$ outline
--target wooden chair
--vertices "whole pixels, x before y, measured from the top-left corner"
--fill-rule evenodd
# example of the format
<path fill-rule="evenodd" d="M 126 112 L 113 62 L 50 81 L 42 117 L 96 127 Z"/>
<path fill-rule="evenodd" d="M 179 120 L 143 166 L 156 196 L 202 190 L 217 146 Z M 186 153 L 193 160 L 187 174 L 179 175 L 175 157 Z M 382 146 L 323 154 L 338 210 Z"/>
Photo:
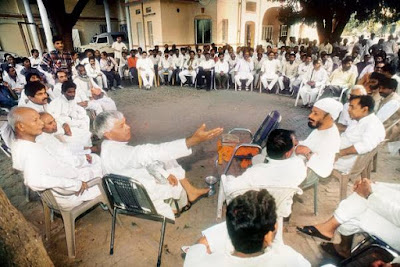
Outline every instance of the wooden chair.
<path fill-rule="evenodd" d="M 340 181 L 340 200 L 346 199 L 347 195 L 347 187 L 350 180 L 359 177 L 360 175 L 364 178 L 370 178 L 370 174 L 372 169 L 372 162 L 374 157 L 377 153 L 380 148 L 385 144 L 385 140 L 384 142 L 380 143 L 376 148 L 369 152 L 364 154 L 358 155 L 356 160 L 351 170 L 347 173 L 343 173 L 339 171 L 334 169 L 331 175 L 336 178 Z"/>
<path fill-rule="evenodd" d="M 76 253 L 75 238 L 75 222 L 76 218 L 90 209 L 96 205 L 100 203 L 106 204 L 111 213 L 111 207 L 106 194 L 104 191 L 101 178 L 97 178 L 88 182 L 88 187 L 98 186 L 100 190 L 101 194 L 97 197 L 89 201 L 86 201 L 70 210 L 63 210 L 58 204 L 53 194 L 52 190 L 49 189 L 38 193 L 41 198 L 43 205 L 45 225 L 45 235 L 46 239 L 50 239 L 51 219 L 51 212 L 56 212 L 62 215 L 63 222 L 65 231 L 68 254 L 69 258 L 75 258 Z M 67 195 L 73 195 L 76 192 L 72 192 Z"/>
<path fill-rule="evenodd" d="M 141 76 L 141 72 L 138 68 L 137 73 L 138 71 L 138 77 L 139 89 L 143 88 L 142 87 L 143 82 Z M 158 84 L 157 80 L 158 79 L 155 77 L 159 75 L 154 75 L 154 80 L 153 78 L 154 86 L 155 87 L 157 87 L 157 82 Z M 159 84 L 158 85 L 159 87 Z"/>

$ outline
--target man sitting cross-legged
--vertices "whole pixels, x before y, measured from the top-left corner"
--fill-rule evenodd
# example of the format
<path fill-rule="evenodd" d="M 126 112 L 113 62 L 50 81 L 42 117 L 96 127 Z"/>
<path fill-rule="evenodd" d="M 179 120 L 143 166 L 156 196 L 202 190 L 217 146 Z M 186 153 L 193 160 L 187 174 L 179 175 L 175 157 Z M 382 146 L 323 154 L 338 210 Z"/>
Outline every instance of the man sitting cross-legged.
<path fill-rule="evenodd" d="M 234 198 L 227 208 L 226 217 L 226 222 L 218 224 L 203 231 L 203 236 L 198 243 L 190 247 L 187 251 L 184 266 L 186 267 L 209 266 L 228 266 L 232 267 L 239 266 L 251 266 L 255 267 L 262 266 L 311 266 L 309 262 L 300 254 L 290 247 L 285 245 L 281 242 L 276 242 L 275 238 L 277 226 L 276 204 L 274 198 L 264 189 L 259 191 L 249 191 Z"/>
<path fill-rule="evenodd" d="M 329 241 L 333 238 L 337 229 L 341 235 L 341 244 L 324 243 L 320 246 L 329 253 L 339 254 L 342 257 L 349 257 L 353 238 L 356 233 L 366 232 L 381 239 L 396 250 L 400 250 L 400 185 L 392 183 L 373 183 L 366 177 L 355 182 L 353 189 L 355 190 L 350 196 L 340 202 L 332 217 L 326 222 L 312 226 L 306 226 L 302 228 L 297 228 L 300 232 Z"/>
<path fill-rule="evenodd" d="M 78 145 L 66 143 L 60 135 L 56 136 L 55 134 L 57 131 L 57 124 L 55 120 L 51 114 L 43 112 L 44 113 L 40 113 L 40 118 L 44 124 L 43 131 L 36 139 L 37 143 L 42 145 L 53 157 L 62 162 L 76 168 L 81 168 L 85 169 L 89 172 L 91 172 L 97 177 L 102 177 L 102 172 L 101 161 L 98 155 L 94 154 L 91 154 L 91 150 Z"/>
<path fill-rule="evenodd" d="M 88 188 L 87 182 L 95 178 L 96 175 L 83 169 L 76 168 L 59 160 L 47 151 L 44 146 L 35 142 L 36 137 L 42 134 L 42 130 L 44 125 L 40 118 L 39 113 L 33 109 L 25 107 L 16 107 L 10 111 L 8 118 L 8 122 L 15 132 L 16 139 L 13 143 L 11 147 L 12 152 L 13 168 L 23 172 L 24 180 L 24 184 L 35 191 L 41 191 L 51 189 L 58 204 L 62 209 L 71 209 L 85 201 L 91 200 L 100 195 L 100 189 L 96 186 Z"/>
<path fill-rule="evenodd" d="M 343 108 L 343 105 L 339 102 L 331 98 L 327 98 L 319 100 L 315 103 L 309 116 L 309 120 L 308 124 L 310 128 L 314 129 L 304 141 L 300 141 L 295 151 L 297 155 L 303 155 L 307 161 L 308 173 L 306 183 L 310 182 L 318 177 L 326 178 L 330 175 L 333 169 L 333 165 L 335 160 L 335 155 L 339 152 L 340 142 L 340 134 L 334 122 L 336 120 Z"/>
<path fill-rule="evenodd" d="M 127 144 L 131 138 L 130 128 L 127 124 L 123 114 L 117 111 L 106 111 L 97 116 L 94 123 L 94 128 L 97 135 L 100 138 L 104 137 L 101 147 L 101 157 L 105 173 L 122 175 L 134 178 L 144 185 L 158 213 L 169 218 L 173 219 L 174 215 L 170 206 L 163 201 L 173 199 L 178 200 L 179 207 L 185 207 L 184 210 L 190 208 L 191 202 L 208 193 L 209 189 L 199 189 L 194 187 L 185 176 L 185 170 L 177 163 L 176 159 L 191 155 L 191 147 L 215 137 L 219 135 L 223 129 L 217 128 L 209 131 L 205 131 L 205 125 L 201 126 L 191 137 L 157 145 L 149 144 L 135 146 L 131 146 Z M 188 206 L 185 206 L 188 200 Z"/>
<path fill-rule="evenodd" d="M 342 172 L 346 173 L 350 171 L 356 160 L 358 155 L 368 153 L 378 146 L 385 138 L 385 129 L 382 123 L 374 113 L 374 101 L 371 96 L 365 95 L 358 96 L 352 96 L 350 99 L 350 103 L 348 111 L 351 118 L 356 121 L 356 122 L 347 127 L 346 131 L 341 134 L 341 143 L 339 155 L 339 159 L 335 163 L 334 168 Z"/>

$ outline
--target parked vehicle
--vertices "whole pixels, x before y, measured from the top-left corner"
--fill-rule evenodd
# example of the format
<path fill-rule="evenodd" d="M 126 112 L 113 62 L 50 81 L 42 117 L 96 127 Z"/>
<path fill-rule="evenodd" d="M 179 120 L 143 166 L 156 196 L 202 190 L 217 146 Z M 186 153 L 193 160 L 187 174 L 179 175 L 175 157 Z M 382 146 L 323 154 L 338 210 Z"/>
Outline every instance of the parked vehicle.
<path fill-rule="evenodd" d="M 83 52 L 87 49 L 99 50 L 101 52 L 114 53 L 113 49 L 111 47 L 113 43 L 114 42 L 115 42 L 117 37 L 122 37 L 122 42 L 124 42 L 127 46 L 128 47 L 127 41 L 127 37 L 125 32 L 113 32 L 109 33 L 104 33 L 93 36 L 91 41 L 89 44 L 81 46 L 77 48 L 76 47 L 77 52 Z"/>

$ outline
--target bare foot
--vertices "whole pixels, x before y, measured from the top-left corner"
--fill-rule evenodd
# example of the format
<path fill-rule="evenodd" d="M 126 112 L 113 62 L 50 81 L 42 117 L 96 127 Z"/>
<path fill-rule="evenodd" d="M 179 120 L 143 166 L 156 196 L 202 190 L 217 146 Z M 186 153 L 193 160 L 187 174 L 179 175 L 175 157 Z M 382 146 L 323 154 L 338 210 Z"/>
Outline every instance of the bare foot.
<path fill-rule="evenodd" d="M 314 226 L 321 234 L 329 238 L 333 238 L 334 236 L 334 232 L 330 231 L 331 230 L 326 228 L 324 224 L 319 224 Z"/>
<path fill-rule="evenodd" d="M 210 188 L 196 188 L 190 192 L 187 192 L 189 202 L 193 202 L 201 196 L 207 194 L 210 190 Z"/>

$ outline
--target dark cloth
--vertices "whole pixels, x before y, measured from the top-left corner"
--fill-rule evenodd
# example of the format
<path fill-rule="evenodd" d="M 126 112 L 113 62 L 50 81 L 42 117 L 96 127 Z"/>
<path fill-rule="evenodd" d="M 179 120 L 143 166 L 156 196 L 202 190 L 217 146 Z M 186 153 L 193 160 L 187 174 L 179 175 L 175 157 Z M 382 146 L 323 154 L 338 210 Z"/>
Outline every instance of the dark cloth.
<path fill-rule="evenodd" d="M 325 87 L 322 94 L 320 98 L 323 99 L 323 98 L 334 97 L 339 97 L 342 91 L 342 87 L 341 86 L 329 85 Z M 342 103 L 346 103 L 347 101 L 347 95 L 348 94 L 344 93 L 341 100 Z"/>
<path fill-rule="evenodd" d="M 118 87 L 119 86 L 121 85 L 121 80 L 120 76 L 117 72 L 113 71 L 106 71 L 102 70 L 102 72 L 106 75 L 108 83 L 108 88 L 111 88 L 113 86 L 114 82 L 115 79 Z"/>
<path fill-rule="evenodd" d="M 14 99 L 9 90 L 6 86 L 2 85 L 0 85 L 0 106 L 6 108 L 10 109 L 15 106 L 18 105 L 18 101 L 15 99 Z"/>
<path fill-rule="evenodd" d="M 176 68 L 173 72 L 172 77 L 176 78 L 174 79 L 175 81 L 175 85 L 179 85 L 180 83 L 180 81 L 179 74 L 181 70 L 180 68 Z"/>
<path fill-rule="evenodd" d="M 48 71 L 52 73 L 54 75 L 56 75 L 57 71 L 62 70 L 66 72 L 68 76 L 72 76 L 71 75 L 72 57 L 70 53 L 71 52 L 64 51 L 61 53 L 58 51 L 54 50 L 43 57 L 43 63 L 48 66 Z"/>
<path fill-rule="evenodd" d="M 224 88 L 226 87 L 227 81 L 229 78 L 228 74 L 226 73 L 225 72 L 222 76 L 220 73 L 216 73 L 215 76 L 217 86 L 220 86 Z"/>
<path fill-rule="evenodd" d="M 206 81 L 206 90 L 210 90 L 211 86 L 211 71 L 205 71 L 204 69 L 200 68 L 199 67 L 199 71 L 196 77 L 197 83 L 197 85 L 202 86 L 204 86 L 204 78 Z"/>
<path fill-rule="evenodd" d="M 134 85 L 138 85 L 138 72 L 136 67 L 133 67 L 129 69 L 130 73 L 132 77 L 132 81 Z"/>
<path fill-rule="evenodd" d="M 40 77 L 44 77 L 44 74 L 38 70 L 34 68 L 31 67 L 30 69 L 23 68 L 20 73 L 26 77 L 29 73 L 33 73 L 39 76 Z"/>

